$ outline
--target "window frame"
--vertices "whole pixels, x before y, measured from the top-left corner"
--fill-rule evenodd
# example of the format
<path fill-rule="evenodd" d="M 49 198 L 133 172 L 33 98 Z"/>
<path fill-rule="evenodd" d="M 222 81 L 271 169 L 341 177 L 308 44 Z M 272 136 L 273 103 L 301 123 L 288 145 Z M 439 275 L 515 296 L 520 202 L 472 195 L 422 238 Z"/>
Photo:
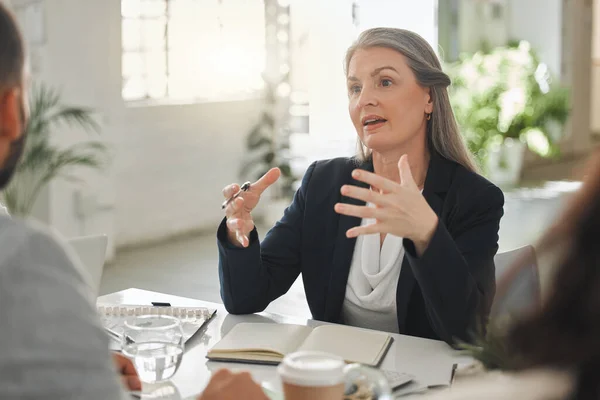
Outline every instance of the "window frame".
<path fill-rule="evenodd" d="M 137 17 L 125 16 L 121 11 L 120 66 L 121 86 L 120 97 L 126 107 L 136 108 L 143 107 L 178 105 L 187 105 L 252 100 L 263 98 L 263 87 L 247 91 L 241 90 L 237 93 L 224 93 L 207 96 L 201 96 L 194 94 L 189 96 L 173 97 L 170 92 L 172 90 L 170 60 L 172 56 L 173 49 L 180 49 L 180 46 L 174 46 L 170 44 L 169 29 L 172 22 L 170 13 L 172 0 L 154 0 L 164 2 L 165 6 L 164 14 L 155 16 L 145 16 L 142 9 Z M 164 45 L 160 47 L 164 53 L 165 71 L 164 75 L 165 81 L 165 92 L 159 97 L 152 97 L 149 90 L 147 61 L 142 61 L 143 72 L 138 75 L 125 76 L 123 61 L 126 55 L 138 55 L 145 59 L 149 51 L 143 44 L 144 38 L 142 32 L 140 42 L 140 47 L 136 49 L 126 48 L 124 44 L 124 33 L 123 24 L 125 20 L 141 21 L 140 30 L 144 31 L 143 21 L 165 19 Z M 127 79 L 137 78 L 141 78 L 144 82 L 144 88 L 145 96 L 137 98 L 128 98 L 124 96 L 124 92 Z M 266 10 L 268 0 L 263 0 L 261 7 L 263 14 Z M 268 57 L 267 39 L 265 39 L 264 58 Z M 268 35 L 265 24 L 264 36 Z M 127 0 L 120 0 L 121 6 Z M 225 0 L 219 0 L 220 3 Z"/>

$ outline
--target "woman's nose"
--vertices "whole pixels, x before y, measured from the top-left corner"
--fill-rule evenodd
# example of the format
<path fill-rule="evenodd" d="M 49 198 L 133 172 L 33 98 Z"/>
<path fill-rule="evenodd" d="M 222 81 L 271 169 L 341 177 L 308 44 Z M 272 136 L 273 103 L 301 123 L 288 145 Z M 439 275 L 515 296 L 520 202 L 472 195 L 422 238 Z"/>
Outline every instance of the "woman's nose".
<path fill-rule="evenodd" d="M 361 91 L 357 105 L 358 107 L 362 108 L 366 106 L 375 106 L 379 103 L 378 102 L 376 94 L 374 90 L 370 88 L 363 88 Z"/>

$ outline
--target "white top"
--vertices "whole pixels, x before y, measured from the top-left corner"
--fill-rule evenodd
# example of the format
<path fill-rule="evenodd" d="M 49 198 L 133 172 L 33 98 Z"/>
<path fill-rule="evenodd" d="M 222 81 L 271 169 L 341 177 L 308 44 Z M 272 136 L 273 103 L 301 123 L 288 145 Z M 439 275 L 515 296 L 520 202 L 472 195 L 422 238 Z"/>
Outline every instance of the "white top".
<path fill-rule="evenodd" d="M 403 239 L 387 233 L 382 246 L 380 246 L 380 233 L 366 235 L 361 235 L 357 238 L 350 269 L 342 312 L 342 317 L 344 324 L 360 327 L 396 333 L 399 331 L 398 326 L 396 302 L 396 290 L 404 254 Z M 363 219 L 360 226 L 375 223 L 375 219 Z"/>

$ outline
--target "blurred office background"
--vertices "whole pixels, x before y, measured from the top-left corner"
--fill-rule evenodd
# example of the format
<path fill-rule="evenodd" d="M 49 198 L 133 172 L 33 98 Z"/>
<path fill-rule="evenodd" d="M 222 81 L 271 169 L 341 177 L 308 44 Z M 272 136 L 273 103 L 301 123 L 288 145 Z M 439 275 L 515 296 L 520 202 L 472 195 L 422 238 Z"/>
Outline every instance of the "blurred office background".
<path fill-rule="evenodd" d="M 63 103 L 82 113 L 39 132 L 43 148 L 57 154 L 76 145 L 68 167 L 29 190 L 16 187 L 9 208 L 49 224 L 67 237 L 107 233 L 109 241 L 102 293 L 138 287 L 219 302 L 215 230 L 223 216 L 220 209 L 221 190 L 226 184 L 254 179 L 271 166 L 280 166 L 285 173 L 280 183 L 266 194 L 256 214 L 262 236 L 281 214 L 309 163 L 317 159 L 354 155 L 356 134 L 349 120 L 343 62 L 344 52 L 361 31 L 378 25 L 410 29 L 422 35 L 435 48 L 455 82 L 453 102 L 466 139 L 478 158 L 485 174 L 505 190 L 506 205 L 500 233 L 500 251 L 533 243 L 579 184 L 586 159 L 600 141 L 600 62 L 600 0 L 55 0 L 3 0 L 16 12 L 28 42 L 32 95 L 42 119 Z M 273 310 L 307 316 L 300 279 L 288 294 L 269 307 Z M 517 127 L 510 122 L 526 113 L 531 104 L 544 104 L 548 122 L 530 118 Z M 57 167 L 51 155 L 39 162 L 39 169 L 19 177 L 23 181 Z M 499 99 L 491 93 L 503 81 L 504 93 Z"/>

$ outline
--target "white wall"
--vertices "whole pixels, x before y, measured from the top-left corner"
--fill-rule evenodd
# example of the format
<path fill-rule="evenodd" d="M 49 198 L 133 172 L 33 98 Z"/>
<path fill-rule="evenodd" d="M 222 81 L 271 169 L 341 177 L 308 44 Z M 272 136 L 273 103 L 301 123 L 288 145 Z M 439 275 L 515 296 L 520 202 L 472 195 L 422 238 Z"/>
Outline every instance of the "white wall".
<path fill-rule="evenodd" d="M 382 26 L 400 28 L 410 30 L 419 34 L 424 37 L 435 50 L 437 50 L 437 27 L 436 20 L 437 4 L 438 0 L 365 0 L 360 2 L 360 31 L 365 30 L 370 28 Z"/>
<path fill-rule="evenodd" d="M 561 71 L 562 37 L 562 0 L 509 0 L 509 20 L 508 30 L 510 39 L 526 39 L 531 43 L 533 48 L 537 51 L 540 57 L 549 67 L 552 72 L 560 77 Z"/>
<path fill-rule="evenodd" d="M 312 16 L 309 31 L 309 45 L 310 59 L 306 60 L 310 71 L 309 78 L 309 132 L 313 143 L 309 149 L 311 158 L 327 158 L 335 156 L 351 155 L 355 138 L 355 131 L 348 115 L 348 102 L 346 81 L 344 71 L 344 61 L 345 53 L 356 37 L 357 32 L 352 22 L 352 0 L 332 0 L 328 2 L 320 0 L 311 0 Z"/>
<path fill-rule="evenodd" d="M 499 19 L 492 18 L 490 11 L 492 6 L 478 0 L 460 0 L 459 13 L 459 32 L 460 52 L 474 52 L 480 49 L 482 40 L 486 40 L 491 46 L 503 46 L 510 40 L 526 40 L 530 42 L 541 58 L 549 67 L 555 75 L 560 76 L 561 70 L 562 38 L 562 0 L 496 0 L 499 4 L 504 5 L 504 13 L 503 18 Z"/>
<path fill-rule="evenodd" d="M 311 0 L 312 14 L 310 29 L 310 58 L 308 62 L 310 70 L 310 138 L 301 138 L 303 143 L 299 152 L 311 159 L 354 155 L 356 150 L 356 132 L 349 118 L 347 89 L 344 71 L 344 60 L 346 51 L 361 31 L 374 27 L 382 26 L 408 29 L 420 33 L 437 51 L 436 0 L 369 0 L 359 1 L 359 27 L 354 27 L 352 19 L 352 0 Z"/>
<path fill-rule="evenodd" d="M 113 148 L 113 165 L 103 178 L 92 175 L 83 191 L 93 197 L 102 209 L 86 219 L 85 230 L 111 230 L 116 245 L 125 245 L 199 229 L 214 229 L 222 216 L 220 211 L 221 187 L 237 179 L 237 170 L 243 149 L 243 138 L 259 114 L 261 102 L 257 100 L 176 106 L 160 106 L 136 108 L 128 108 L 121 99 L 121 73 L 120 0 L 43 0 L 46 41 L 33 50 L 32 62 L 36 76 L 53 85 L 61 88 L 66 102 L 94 108 L 104 129 L 102 136 Z M 50 193 L 50 223 L 68 236 L 81 234 L 82 223 L 77 219 L 73 210 L 73 186 L 62 182 L 53 184 Z M 65 145 L 76 139 L 71 131 L 58 140 Z"/>
<path fill-rule="evenodd" d="M 461 22 L 459 25 L 459 44 L 461 52 L 473 53 L 480 50 L 484 40 L 490 47 L 502 46 L 507 43 L 508 37 L 507 9 L 507 1 L 503 0 L 498 3 L 503 6 L 504 13 L 501 18 L 495 18 L 492 13 L 492 5 L 478 0 L 460 0 L 459 5 L 459 18 Z"/>

